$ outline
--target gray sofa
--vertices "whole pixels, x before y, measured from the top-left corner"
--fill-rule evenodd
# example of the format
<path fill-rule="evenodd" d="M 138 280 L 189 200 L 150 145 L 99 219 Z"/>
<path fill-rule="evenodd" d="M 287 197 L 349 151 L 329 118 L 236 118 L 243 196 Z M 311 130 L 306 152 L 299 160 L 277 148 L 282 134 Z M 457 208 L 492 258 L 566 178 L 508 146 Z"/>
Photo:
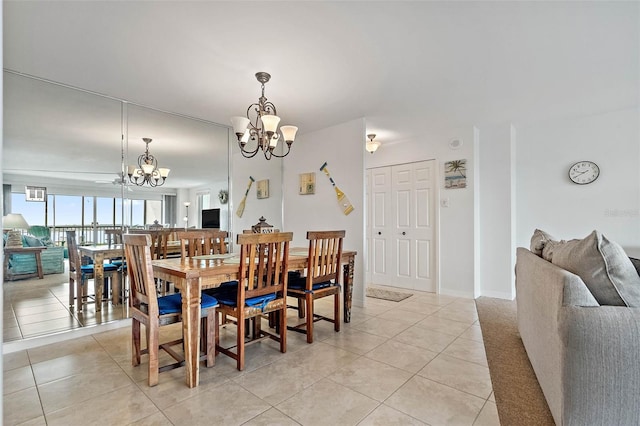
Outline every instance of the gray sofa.
<path fill-rule="evenodd" d="M 624 306 L 602 306 L 596 299 L 583 280 L 577 275 L 564 269 L 524 248 L 517 248 L 516 283 L 518 327 L 525 348 L 555 421 L 557 425 L 640 425 L 640 308 Z"/>

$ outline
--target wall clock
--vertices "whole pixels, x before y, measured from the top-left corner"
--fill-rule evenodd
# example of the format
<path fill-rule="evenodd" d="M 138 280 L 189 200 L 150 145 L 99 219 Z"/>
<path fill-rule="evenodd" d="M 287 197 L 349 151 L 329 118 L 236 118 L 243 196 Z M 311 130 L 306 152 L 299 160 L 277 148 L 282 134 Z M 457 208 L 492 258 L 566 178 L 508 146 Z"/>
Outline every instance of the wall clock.
<path fill-rule="evenodd" d="M 599 166 L 595 163 L 591 161 L 581 161 L 572 165 L 569 170 L 569 177 L 573 183 L 584 185 L 591 183 L 595 181 L 598 177 L 600 173 Z"/>
<path fill-rule="evenodd" d="M 224 190 L 220 190 L 218 196 L 219 200 L 221 204 L 226 204 L 228 201 L 228 191 Z"/>

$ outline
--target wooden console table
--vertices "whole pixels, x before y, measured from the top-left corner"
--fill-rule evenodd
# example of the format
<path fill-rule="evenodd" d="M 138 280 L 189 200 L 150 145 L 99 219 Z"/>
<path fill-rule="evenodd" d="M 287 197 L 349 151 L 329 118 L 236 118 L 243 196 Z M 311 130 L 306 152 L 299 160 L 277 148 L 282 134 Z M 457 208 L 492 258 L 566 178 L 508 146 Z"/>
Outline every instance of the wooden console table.
<path fill-rule="evenodd" d="M 43 270 L 41 256 L 41 252 L 48 247 L 42 246 L 40 247 L 4 247 L 4 279 L 8 281 L 18 278 L 29 278 L 37 276 L 39 279 L 43 279 Z M 24 274 L 9 274 L 8 269 L 10 254 L 34 254 L 37 268 L 36 273 Z"/>

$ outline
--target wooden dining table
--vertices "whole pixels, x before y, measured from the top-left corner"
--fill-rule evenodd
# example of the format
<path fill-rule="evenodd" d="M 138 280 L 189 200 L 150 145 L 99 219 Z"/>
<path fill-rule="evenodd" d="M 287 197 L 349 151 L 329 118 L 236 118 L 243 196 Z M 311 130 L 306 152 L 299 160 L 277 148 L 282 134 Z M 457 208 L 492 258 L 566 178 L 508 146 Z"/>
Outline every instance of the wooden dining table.
<path fill-rule="evenodd" d="M 221 283 L 238 279 L 239 267 L 238 262 L 232 263 L 230 258 L 219 258 L 201 259 L 207 256 L 199 256 L 195 258 L 188 258 L 183 261 L 179 258 L 156 260 L 152 261 L 154 277 L 173 282 L 176 288 L 180 289 L 182 296 L 182 316 L 187 385 L 191 388 L 198 386 L 199 381 L 200 337 L 200 313 L 201 291 L 204 289 L 218 287 Z M 344 322 L 350 322 L 351 316 L 354 266 L 357 251 L 342 251 L 341 262 L 343 266 L 343 300 Z M 302 270 L 308 265 L 307 248 L 291 248 L 288 260 L 288 267 L 289 271 Z"/>

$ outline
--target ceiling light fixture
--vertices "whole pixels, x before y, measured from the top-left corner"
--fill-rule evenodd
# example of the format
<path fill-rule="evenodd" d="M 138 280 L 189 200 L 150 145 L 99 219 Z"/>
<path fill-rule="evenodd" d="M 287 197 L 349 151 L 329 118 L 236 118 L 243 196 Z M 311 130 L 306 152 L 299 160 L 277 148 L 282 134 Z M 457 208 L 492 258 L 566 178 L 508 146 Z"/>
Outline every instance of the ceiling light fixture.
<path fill-rule="evenodd" d="M 127 172 L 130 182 L 138 186 L 142 186 L 146 184 L 152 187 L 160 186 L 164 184 L 171 169 L 165 168 L 158 168 L 158 163 L 156 158 L 149 153 L 149 144 L 153 140 L 149 138 L 142 138 L 146 145 L 145 153 L 140 155 L 138 158 L 138 163 L 137 167 L 133 165 L 128 165 Z"/>
<path fill-rule="evenodd" d="M 247 158 L 254 157 L 261 148 L 266 159 L 269 160 L 273 157 L 281 158 L 286 156 L 290 151 L 291 146 L 294 141 L 298 128 L 290 125 L 280 127 L 281 136 L 278 132 L 278 125 L 280 121 L 280 117 L 276 115 L 276 107 L 272 102 L 268 102 L 264 94 L 265 85 L 271 78 L 270 74 L 263 72 L 259 72 L 255 74 L 256 79 L 261 83 L 262 94 L 257 103 L 253 103 L 248 107 L 246 117 L 237 116 L 230 119 L 235 133 L 238 139 L 238 142 L 242 155 Z M 287 149 L 285 153 L 281 155 L 275 153 L 278 142 L 281 138 L 287 143 Z M 248 140 L 257 141 L 255 148 L 247 148 Z M 253 122 L 250 117 L 250 113 L 255 115 Z"/>
<path fill-rule="evenodd" d="M 381 144 L 379 141 L 373 141 L 376 136 L 376 134 L 368 134 L 367 137 L 369 139 L 366 143 L 366 150 L 372 154 L 378 149 Z"/>

